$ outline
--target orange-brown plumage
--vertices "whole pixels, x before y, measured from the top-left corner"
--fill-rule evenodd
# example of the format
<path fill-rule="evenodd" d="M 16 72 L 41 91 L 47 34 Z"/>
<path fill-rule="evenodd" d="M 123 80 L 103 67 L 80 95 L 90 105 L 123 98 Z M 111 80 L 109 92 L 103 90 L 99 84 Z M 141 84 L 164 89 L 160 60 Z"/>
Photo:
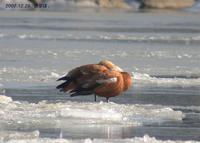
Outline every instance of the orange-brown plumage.
<path fill-rule="evenodd" d="M 110 71 L 103 73 L 105 74 L 104 77 L 108 79 L 109 78 L 116 78 L 116 82 L 106 83 L 106 82 L 101 85 L 102 86 L 97 87 L 94 91 L 94 93 L 98 95 L 98 96 L 105 97 L 107 98 L 116 96 L 120 95 L 123 91 L 123 86 L 124 82 L 123 77 L 121 73 L 117 71 Z"/>
<path fill-rule="evenodd" d="M 59 91 L 70 92 L 71 96 L 84 95 L 94 94 L 99 96 L 106 97 L 108 101 L 109 97 L 119 96 L 123 91 L 125 91 L 130 88 L 132 82 L 131 80 L 131 76 L 127 73 L 122 71 L 122 69 L 112 63 L 112 62 L 104 60 L 106 61 L 102 61 L 98 64 L 90 64 L 81 66 L 76 68 L 72 70 L 65 76 L 57 80 L 65 80 L 65 82 L 57 86 L 57 88 L 61 90 Z"/>
<path fill-rule="evenodd" d="M 124 91 L 128 90 L 131 86 L 132 84 L 132 79 L 130 74 L 126 72 L 121 72 L 122 76 L 123 76 L 124 84 L 123 91 Z"/>
<path fill-rule="evenodd" d="M 63 80 L 67 81 L 57 86 L 57 88 L 61 90 L 62 91 L 67 92 L 77 88 L 78 87 L 88 82 L 92 76 L 93 76 L 97 74 L 103 73 L 105 71 L 109 69 L 105 67 L 106 66 L 95 64 L 87 64 L 89 65 L 84 65 L 73 69 L 70 71 L 69 71 L 67 75 L 57 80 Z"/>

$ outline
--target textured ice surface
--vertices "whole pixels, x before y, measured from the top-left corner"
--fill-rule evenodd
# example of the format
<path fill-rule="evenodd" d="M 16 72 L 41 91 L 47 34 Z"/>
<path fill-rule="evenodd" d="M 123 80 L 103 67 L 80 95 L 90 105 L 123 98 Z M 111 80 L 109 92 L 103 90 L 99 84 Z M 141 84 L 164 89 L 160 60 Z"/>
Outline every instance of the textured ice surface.
<path fill-rule="evenodd" d="M 28 68 L 24 67 L 18 68 L 11 67 L 13 68 L 4 68 L 0 69 L 0 74 L 2 77 L 1 79 L 0 77 L 0 81 L 5 82 L 51 82 L 55 82 L 59 77 L 68 72 L 63 71 L 59 71 L 55 69 L 50 69 L 43 67 L 45 68 L 39 69 Z M 152 84 L 162 86 L 179 86 L 184 87 L 195 86 L 199 86 L 200 84 L 200 76 L 190 78 L 190 75 L 183 77 L 182 76 L 181 78 L 174 76 L 175 77 L 168 75 L 170 77 L 155 77 L 145 73 L 132 72 L 132 77 L 134 81 L 134 84 L 141 84 L 139 85 Z M 0 87 L 2 86 L 0 83 Z"/>
<path fill-rule="evenodd" d="M 191 86 L 200 86 L 200 77 L 195 78 L 185 77 L 158 77 L 160 78 L 151 76 L 149 74 L 145 74 L 133 72 L 132 75 L 133 75 L 133 79 L 137 85 L 138 84 L 144 85 L 147 84 L 152 84 L 162 86 L 173 86 L 171 87 L 176 86 L 184 87 Z"/>
<path fill-rule="evenodd" d="M 0 38 L 5 38 L 3 39 L 10 38 L 16 38 L 24 40 L 60 40 L 58 41 L 67 40 L 74 40 L 97 41 L 118 41 L 116 40 L 123 42 L 154 42 L 169 43 L 173 42 L 174 43 L 184 43 L 188 44 L 191 42 L 195 43 L 195 42 L 199 43 L 200 41 L 200 36 L 198 35 L 185 36 L 179 35 L 156 35 L 157 34 L 151 35 L 134 35 L 116 34 L 105 34 L 97 35 L 93 34 L 91 35 L 73 34 L 52 35 L 48 35 L 42 34 L 42 35 L 26 33 L 14 35 L 15 34 L 10 34 L 0 33 Z"/>
<path fill-rule="evenodd" d="M 34 132 L 27 133 L 13 132 L 8 132 L 0 133 L 1 137 L 0 136 L 0 141 L 4 143 L 200 143 L 199 141 L 194 141 L 190 140 L 186 141 L 176 140 L 177 141 L 167 140 L 159 140 L 154 137 L 150 137 L 149 135 L 145 135 L 142 137 L 137 137 L 126 139 L 89 139 L 91 138 L 83 139 L 73 139 L 75 140 L 69 139 L 65 139 L 59 138 L 61 139 L 43 138 L 39 138 L 39 133 L 38 131 L 34 131 Z"/>
<path fill-rule="evenodd" d="M 45 101 L 42 101 L 37 104 L 33 103 L 14 101 L 9 97 L 1 95 L 0 98 L 0 117 L 1 119 L 0 124 L 3 129 L 3 127 L 8 128 L 10 125 L 15 126 L 26 126 L 41 127 L 39 126 L 48 127 L 62 127 L 70 125 L 76 125 L 84 123 L 85 124 L 103 124 L 132 125 L 136 126 L 146 124 L 150 124 L 154 123 L 157 124 L 169 121 L 180 121 L 184 118 L 184 114 L 179 111 L 175 111 L 171 108 L 162 106 L 150 105 L 132 105 L 126 104 L 106 103 L 102 102 L 98 103 L 84 103 L 74 102 L 68 101 L 63 103 L 59 102 L 55 103 L 49 103 Z"/>
<path fill-rule="evenodd" d="M 7 96 L 1 95 L 0 96 L 0 104 L 10 104 L 8 103 L 12 102 L 12 98 Z"/>
<path fill-rule="evenodd" d="M 25 132 L 9 131 L 0 131 L 0 142 L 13 142 L 11 143 L 18 142 L 28 142 L 34 139 L 38 139 L 39 137 L 39 131 L 35 130 L 37 131 L 29 132 Z"/>

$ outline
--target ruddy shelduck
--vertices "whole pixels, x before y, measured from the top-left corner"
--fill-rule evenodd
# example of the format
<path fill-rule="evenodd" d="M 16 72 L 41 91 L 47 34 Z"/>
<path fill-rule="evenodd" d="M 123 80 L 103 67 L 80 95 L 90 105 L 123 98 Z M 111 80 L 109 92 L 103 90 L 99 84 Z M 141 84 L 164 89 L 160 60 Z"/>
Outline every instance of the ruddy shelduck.
<path fill-rule="evenodd" d="M 96 95 L 103 97 L 106 97 L 108 103 L 109 98 L 112 97 L 120 95 L 122 92 L 128 90 L 131 86 L 132 82 L 130 74 L 129 74 L 111 62 L 112 61 L 105 60 L 97 64 L 91 64 L 85 65 L 75 68 L 68 72 L 69 73 L 65 76 L 57 80 L 64 80 L 65 82 L 57 86 L 57 89 L 59 89 L 64 92 L 68 92 L 71 94 L 72 98 L 73 96 L 86 95 L 94 94 L 95 96 L 95 102 L 96 100 Z"/>

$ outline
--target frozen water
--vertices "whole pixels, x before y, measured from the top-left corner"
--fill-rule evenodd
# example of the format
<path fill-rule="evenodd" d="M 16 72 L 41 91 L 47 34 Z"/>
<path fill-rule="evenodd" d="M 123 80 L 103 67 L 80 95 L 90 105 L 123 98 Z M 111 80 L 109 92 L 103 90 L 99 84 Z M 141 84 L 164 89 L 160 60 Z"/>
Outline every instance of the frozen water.
<path fill-rule="evenodd" d="M 32 140 L 38 139 L 39 137 L 39 131 L 27 132 L 22 132 L 6 131 L 0 131 L 0 141 L 3 142 L 14 142 L 12 143 L 17 142 L 28 142 Z"/>
<path fill-rule="evenodd" d="M 125 143 L 123 142 L 130 143 L 200 143 L 197 141 L 190 141 L 192 140 L 184 141 L 177 140 L 175 141 L 169 140 L 165 141 L 163 140 L 159 140 L 154 137 L 150 137 L 149 135 L 145 135 L 142 137 L 137 137 L 126 139 L 89 139 L 91 138 L 83 139 L 78 139 L 74 140 L 70 139 L 59 139 L 41 138 L 37 138 L 37 136 L 38 132 L 36 130 L 35 132 L 29 133 L 13 133 L 8 136 L 2 137 L 1 137 L 4 142 L 5 143 L 42 143 L 104 143 Z"/>
<path fill-rule="evenodd" d="M 12 102 L 12 98 L 11 97 L 3 96 L 5 95 L 0 95 L 0 104 L 9 104 L 7 103 Z"/>
<path fill-rule="evenodd" d="M 102 103 L 104 102 L 96 103 L 85 103 L 73 102 L 69 101 L 64 103 L 59 102 L 57 103 L 50 103 L 42 101 L 37 104 L 24 102 L 11 101 L 13 100 L 9 97 L 1 95 L 0 110 L 0 115 L 1 119 L 0 123 L 2 127 L 5 126 L 19 126 L 27 125 L 39 127 L 41 125 L 45 125 L 48 127 L 52 126 L 54 127 L 58 126 L 63 127 L 67 124 L 71 125 L 76 124 L 76 125 L 81 123 L 88 124 L 103 124 L 132 125 L 136 126 L 146 124 L 150 124 L 154 123 L 159 124 L 163 122 L 172 121 L 180 121 L 184 118 L 184 114 L 179 111 L 175 111 L 169 107 L 165 107 L 152 105 L 130 105 L 111 103 Z"/>
<path fill-rule="evenodd" d="M 175 87 L 173 86 L 183 87 L 187 87 L 200 86 L 200 77 L 195 77 L 193 78 L 189 76 L 187 77 L 188 76 L 183 77 L 185 76 L 177 76 L 179 75 L 173 77 L 173 76 L 168 75 L 168 77 L 162 76 L 164 77 L 160 76 L 160 77 L 151 76 L 148 74 L 147 74 L 143 73 L 145 74 L 134 72 L 131 74 L 133 75 L 133 79 L 135 82 L 135 84 L 139 84 L 141 85 L 148 84 L 152 84 L 161 86 L 165 86 L 170 87 L 168 86 Z"/>
<path fill-rule="evenodd" d="M 199 47 L 200 39 L 199 31 L 200 22 L 197 14 L 186 12 L 154 12 L 146 13 L 117 12 L 112 10 L 108 12 L 59 12 L 31 11 L 27 12 L 23 11 L 1 11 L 0 16 L 0 116 L 0 138 L 2 142 L 88 142 L 149 142 L 166 142 L 170 143 L 189 142 L 193 143 L 196 140 L 200 140 L 200 117 L 200 91 L 200 51 Z M 66 94 L 60 93 L 54 88 L 60 83 L 55 80 L 75 67 L 85 64 L 98 62 L 103 59 L 109 59 L 126 71 L 132 73 L 133 83 L 133 87 L 122 96 L 112 98 L 110 103 L 102 102 L 103 98 L 98 97 L 98 103 L 93 103 L 93 96 L 88 96 L 71 98 Z M 61 0 L 61 6 L 70 2 Z"/>

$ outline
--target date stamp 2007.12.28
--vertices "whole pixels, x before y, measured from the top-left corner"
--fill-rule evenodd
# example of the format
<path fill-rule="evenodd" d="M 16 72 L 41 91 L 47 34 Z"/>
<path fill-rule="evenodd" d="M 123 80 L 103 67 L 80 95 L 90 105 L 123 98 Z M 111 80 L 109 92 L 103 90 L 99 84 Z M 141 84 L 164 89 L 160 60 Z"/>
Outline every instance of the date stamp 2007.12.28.
<path fill-rule="evenodd" d="M 38 4 L 33 4 L 25 3 L 27 4 L 19 3 L 7 3 L 6 5 L 5 3 L 5 8 L 8 9 L 25 9 L 38 8 L 45 9 L 46 8 L 50 8 L 47 6 L 49 5 L 44 3 Z"/>

